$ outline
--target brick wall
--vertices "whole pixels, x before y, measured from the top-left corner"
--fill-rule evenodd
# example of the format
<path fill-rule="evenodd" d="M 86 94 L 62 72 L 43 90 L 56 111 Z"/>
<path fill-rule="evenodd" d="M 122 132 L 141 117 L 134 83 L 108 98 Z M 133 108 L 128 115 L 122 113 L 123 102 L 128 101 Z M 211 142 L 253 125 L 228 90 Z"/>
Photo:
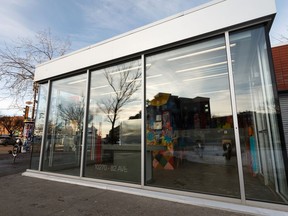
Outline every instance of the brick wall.
<path fill-rule="evenodd" d="M 274 65 L 274 68 L 276 77 L 277 87 L 278 91 L 287 91 L 288 89 L 288 43 L 287 45 L 283 45 L 275 47 L 272 48 L 272 53 Z"/>

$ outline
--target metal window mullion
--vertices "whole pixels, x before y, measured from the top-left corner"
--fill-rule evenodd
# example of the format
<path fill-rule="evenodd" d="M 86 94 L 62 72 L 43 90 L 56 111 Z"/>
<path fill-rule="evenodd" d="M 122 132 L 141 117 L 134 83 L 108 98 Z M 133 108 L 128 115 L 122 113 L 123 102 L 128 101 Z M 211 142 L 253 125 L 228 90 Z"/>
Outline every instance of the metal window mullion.
<path fill-rule="evenodd" d="M 80 177 L 83 177 L 84 175 L 84 171 L 86 152 L 86 144 L 87 130 L 89 109 L 90 91 L 90 72 L 88 68 L 87 72 L 86 91 L 86 99 L 84 109 L 83 129 L 81 148 L 81 154 L 80 171 Z"/>
<path fill-rule="evenodd" d="M 273 139 L 271 133 L 272 129 L 271 129 L 269 112 L 267 107 L 267 103 L 270 101 L 267 98 L 266 87 L 265 89 L 266 84 L 264 76 L 265 70 L 264 68 L 263 70 L 264 65 L 263 61 L 262 63 L 261 52 L 258 44 L 257 49 L 257 54 L 259 65 L 260 74 L 261 82 L 262 85 L 261 85 L 264 102 L 264 107 L 265 111 L 266 121 L 267 128 L 262 128 L 262 130 L 265 129 L 267 129 L 268 133 L 267 134 L 269 141 L 269 146 L 271 150 L 270 153 L 272 164 L 273 173 L 275 188 L 276 192 L 279 193 L 279 188 L 276 170 L 276 166 L 275 161 L 276 161 L 274 156 Z"/>
<path fill-rule="evenodd" d="M 51 89 L 52 84 L 50 80 L 48 82 L 48 89 L 46 99 L 47 97 L 45 112 L 44 122 L 43 133 L 41 143 L 40 155 L 39 160 L 39 165 L 38 170 L 41 171 L 42 171 L 43 167 L 44 149 L 45 144 L 46 145 L 47 136 L 48 124 L 49 111 L 51 92 L 52 87 Z"/>
<path fill-rule="evenodd" d="M 240 191 L 241 201 L 244 205 L 246 200 L 245 193 L 245 189 L 243 171 L 241 153 L 240 141 L 239 128 L 237 114 L 236 98 L 235 91 L 233 75 L 232 61 L 231 54 L 230 43 L 229 36 L 229 32 L 225 32 L 225 37 L 226 49 L 228 64 L 228 72 L 230 88 L 231 97 L 232 111 L 234 126 L 235 141 L 236 147 L 237 162 L 238 170 L 239 181 L 240 187 Z"/>
<path fill-rule="evenodd" d="M 146 138 L 145 133 L 145 121 L 146 111 L 145 106 L 146 102 L 145 97 L 146 99 L 145 89 L 146 79 L 145 81 L 146 74 L 145 61 L 145 57 L 143 54 L 141 57 L 142 81 L 142 84 L 141 82 L 142 88 L 142 98 L 141 105 L 142 109 L 141 116 L 141 187 L 144 187 L 145 181 L 145 136 Z"/>

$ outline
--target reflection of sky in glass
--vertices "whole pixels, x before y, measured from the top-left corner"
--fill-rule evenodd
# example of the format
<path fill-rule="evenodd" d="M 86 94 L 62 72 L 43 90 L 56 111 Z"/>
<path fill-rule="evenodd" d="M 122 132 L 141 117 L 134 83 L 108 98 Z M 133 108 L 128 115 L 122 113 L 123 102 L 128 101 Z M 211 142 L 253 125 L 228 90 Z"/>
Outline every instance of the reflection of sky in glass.
<path fill-rule="evenodd" d="M 52 87 L 51 104 L 50 106 L 51 108 L 49 116 L 49 120 L 50 120 L 54 123 L 60 124 L 62 118 L 58 118 L 59 112 L 58 114 L 58 109 L 60 104 L 65 107 L 81 103 L 81 106 L 84 106 L 86 93 L 85 91 L 86 89 L 86 80 L 87 76 L 86 74 L 82 74 L 80 75 L 71 77 L 55 81 L 52 82 Z"/>
<path fill-rule="evenodd" d="M 270 72 L 267 51 L 265 46 L 265 42 L 264 31 L 256 28 L 249 31 L 242 32 L 235 34 L 231 34 L 230 40 L 232 44 L 233 43 L 237 44 L 237 46 L 231 48 L 231 53 L 233 58 L 237 60 L 233 64 L 233 75 L 235 86 L 235 91 L 237 103 L 237 112 L 251 111 L 255 111 L 260 112 L 264 111 L 264 104 L 274 103 L 274 97 L 271 82 Z"/>
<path fill-rule="evenodd" d="M 147 58 L 147 64 L 151 64 L 151 66 L 147 67 L 147 76 L 154 76 L 161 73 L 163 76 L 147 79 L 146 83 L 147 93 L 147 99 L 150 100 L 160 92 L 167 93 L 180 97 L 190 98 L 201 97 L 205 97 L 210 98 L 211 115 L 223 116 L 226 115 L 231 115 L 231 108 L 229 88 L 228 77 L 226 52 L 223 38 L 218 38 L 190 46 L 156 55 Z"/>

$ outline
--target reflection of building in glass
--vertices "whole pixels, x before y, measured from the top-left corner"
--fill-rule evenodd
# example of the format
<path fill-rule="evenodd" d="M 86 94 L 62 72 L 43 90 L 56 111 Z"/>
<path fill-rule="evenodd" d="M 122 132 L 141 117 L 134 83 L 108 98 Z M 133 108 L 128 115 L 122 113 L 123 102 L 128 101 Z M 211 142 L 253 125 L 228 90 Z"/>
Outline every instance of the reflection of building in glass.
<path fill-rule="evenodd" d="M 148 128 L 154 128 L 159 129 L 171 126 L 175 130 L 181 129 L 182 130 L 187 129 L 206 128 L 210 127 L 210 122 L 211 118 L 209 98 L 200 97 L 190 98 L 184 98 L 176 96 L 166 93 L 158 93 L 151 101 L 148 101 L 147 112 Z"/>
<path fill-rule="evenodd" d="M 181 128 L 183 129 L 188 128 L 192 128 L 197 129 L 202 128 L 202 129 L 210 127 L 211 114 L 210 109 L 210 99 L 208 98 L 200 97 L 196 97 L 192 99 L 188 98 L 179 98 L 179 102 L 181 113 L 180 111 L 182 119 L 181 120 L 182 124 L 184 123 Z"/>
<path fill-rule="evenodd" d="M 153 167 L 158 168 L 172 170 L 176 167 L 175 158 L 177 149 L 179 145 L 184 147 L 193 146 L 197 139 L 192 138 L 192 133 L 193 129 L 201 129 L 210 128 L 210 122 L 211 118 L 210 109 L 209 98 L 200 97 L 192 98 L 183 98 L 166 93 L 159 93 L 150 101 L 148 101 L 147 109 L 147 145 L 155 145 L 166 146 L 166 149 L 157 150 L 153 151 Z M 182 136 L 182 131 L 185 131 L 187 137 Z M 185 138 L 185 143 L 180 144 L 179 142 L 183 142 Z"/>

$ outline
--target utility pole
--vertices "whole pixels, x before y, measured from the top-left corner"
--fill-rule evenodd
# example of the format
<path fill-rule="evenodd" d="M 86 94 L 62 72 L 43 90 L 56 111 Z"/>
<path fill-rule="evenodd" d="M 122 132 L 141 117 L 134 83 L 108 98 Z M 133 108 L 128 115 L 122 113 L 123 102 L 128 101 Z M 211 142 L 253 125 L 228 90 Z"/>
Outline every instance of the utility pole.
<path fill-rule="evenodd" d="M 32 121 L 36 120 L 34 119 L 35 115 L 36 104 L 38 101 L 36 99 L 38 93 L 38 89 L 39 87 L 37 83 L 35 81 L 33 84 L 33 93 L 34 91 L 33 100 L 32 115 Z"/>

